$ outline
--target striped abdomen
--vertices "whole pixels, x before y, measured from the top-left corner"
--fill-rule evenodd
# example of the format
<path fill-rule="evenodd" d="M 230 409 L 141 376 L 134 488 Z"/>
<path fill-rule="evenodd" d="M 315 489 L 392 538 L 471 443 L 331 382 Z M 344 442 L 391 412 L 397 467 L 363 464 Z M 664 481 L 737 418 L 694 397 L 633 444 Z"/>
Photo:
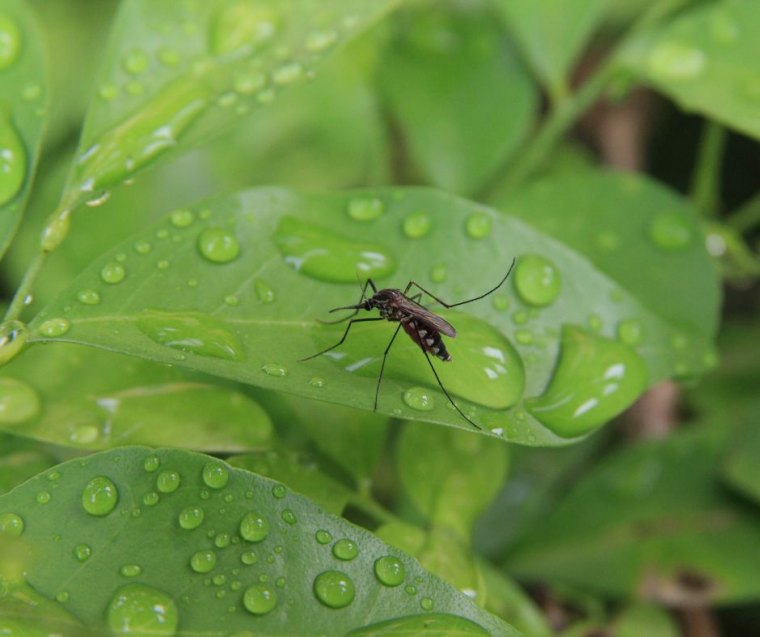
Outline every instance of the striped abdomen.
<path fill-rule="evenodd" d="M 425 321 L 417 319 L 410 319 L 410 320 L 400 322 L 407 334 L 421 347 L 426 351 L 444 361 L 448 361 L 452 360 L 451 356 L 446 349 L 439 331 L 434 327 Z"/>

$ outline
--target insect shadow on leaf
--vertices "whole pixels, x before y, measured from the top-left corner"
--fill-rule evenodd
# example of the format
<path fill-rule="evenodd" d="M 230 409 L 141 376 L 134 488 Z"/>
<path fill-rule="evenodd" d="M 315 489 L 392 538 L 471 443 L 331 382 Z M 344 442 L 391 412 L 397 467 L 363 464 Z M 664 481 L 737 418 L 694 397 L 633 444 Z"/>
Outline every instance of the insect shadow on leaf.
<path fill-rule="evenodd" d="M 413 280 L 409 281 L 403 291 L 394 288 L 378 289 L 372 279 L 367 279 L 362 288 L 361 296 L 357 304 L 332 308 L 330 313 L 342 310 L 354 310 L 351 314 L 334 321 L 319 321 L 324 324 L 337 324 L 348 320 L 346 328 L 340 340 L 331 346 L 301 360 L 305 361 L 315 358 L 332 350 L 344 343 L 353 324 L 385 320 L 399 323 L 384 352 L 375 392 L 374 411 L 377 407 L 380 387 L 388 354 L 401 328 L 405 331 L 423 352 L 441 390 L 459 414 L 478 431 L 483 429 L 465 415 L 456 404 L 443 384 L 428 354 L 432 354 L 445 362 L 450 362 L 452 358 L 443 342 L 442 335 L 453 338 L 457 336 L 455 328 L 441 317 L 430 311 L 419 303 L 424 293 L 446 308 L 452 308 L 470 303 L 485 298 L 500 288 L 508 278 L 515 264 L 514 258 L 507 272 L 497 285 L 483 294 L 457 303 L 447 303 L 424 288 Z M 362 309 L 368 311 L 378 309 L 380 317 L 354 318 Z M 419 290 L 415 295 L 407 296 L 413 287 Z M 367 297 L 367 287 L 372 289 L 372 296 Z"/>

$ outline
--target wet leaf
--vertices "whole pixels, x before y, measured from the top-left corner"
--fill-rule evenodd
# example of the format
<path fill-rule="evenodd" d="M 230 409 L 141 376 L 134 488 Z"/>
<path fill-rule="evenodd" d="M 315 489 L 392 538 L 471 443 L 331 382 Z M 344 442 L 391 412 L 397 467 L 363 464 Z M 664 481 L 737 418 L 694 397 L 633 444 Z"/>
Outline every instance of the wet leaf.
<path fill-rule="evenodd" d="M 40 34 L 31 8 L 21 0 L 7 0 L 0 9 L 0 81 L 3 97 L 0 103 L 0 257 L 4 254 L 12 239 L 23 213 L 33 180 L 42 136 L 47 118 L 48 92 L 44 55 Z"/>
<path fill-rule="evenodd" d="M 403 286 L 411 277 L 440 297 L 454 302 L 484 293 L 504 278 L 514 256 L 519 260 L 509 280 L 494 295 L 457 310 L 440 313 L 459 330 L 456 339 L 445 339 L 454 362 L 434 363 L 444 384 L 467 415 L 499 436 L 532 445 L 557 444 L 595 429 L 628 404 L 649 384 L 673 373 L 699 374 L 711 340 L 716 311 L 715 276 L 695 223 L 685 211 L 642 208 L 639 244 L 649 244 L 648 226 L 668 230 L 675 214 L 677 240 L 690 239 L 677 249 L 636 253 L 627 262 L 645 284 L 616 269 L 608 274 L 585 257 L 515 218 L 451 196 L 425 189 L 372 190 L 326 195 L 301 195 L 289 190 L 261 188 L 223 197 L 171 213 L 162 223 L 93 262 L 56 301 L 33 321 L 31 341 L 62 340 L 92 345 L 268 388 L 371 410 L 383 353 L 394 327 L 382 322 L 355 324 L 344 344 L 329 355 L 298 362 L 338 342 L 345 327 L 318 324 L 331 308 L 357 303 L 359 290 L 356 279 L 371 276 L 382 286 Z M 383 414 L 472 428 L 446 401 L 418 347 L 402 333 L 389 356 L 377 409 Z M 98 304 L 81 303 L 79 296 L 88 289 L 99 293 Z M 545 427 L 529 413 L 534 405 L 546 419 Z M 556 403 L 565 393 L 577 411 L 568 416 L 567 402 Z M 663 308 L 649 303 L 649 298 L 668 299 Z M 657 270 L 646 260 L 656 254 Z M 688 289 L 678 284 L 689 277 Z"/>
<path fill-rule="evenodd" d="M 280 484 L 208 457 L 180 450 L 121 449 L 67 462 L 0 497 L 4 528 L 18 531 L 27 551 L 20 553 L 27 582 L 44 597 L 57 600 L 85 625 L 116 630 L 137 623 L 148 633 L 172 628 L 179 637 L 201 633 L 219 635 L 248 630 L 274 635 L 344 634 L 355 629 L 401 617 L 431 614 L 457 615 L 446 622 L 475 626 L 486 633 L 517 637 L 518 633 L 421 568 L 415 560 L 386 545 L 366 531 L 327 514 L 303 497 L 289 492 Z M 348 559 L 338 546 L 342 539 L 352 540 L 356 556 Z M 414 596 L 404 589 L 412 581 L 417 589 Z M 50 495 L 42 505 L 39 501 L 41 492 Z M 22 523 L 11 524 L 15 515 Z"/>

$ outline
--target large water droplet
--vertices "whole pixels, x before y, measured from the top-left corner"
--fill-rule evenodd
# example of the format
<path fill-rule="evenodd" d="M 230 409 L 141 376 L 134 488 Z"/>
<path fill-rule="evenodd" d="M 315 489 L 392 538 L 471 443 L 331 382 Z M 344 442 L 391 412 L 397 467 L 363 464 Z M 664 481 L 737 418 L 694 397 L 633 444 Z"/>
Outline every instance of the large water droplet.
<path fill-rule="evenodd" d="M 209 48 L 214 55 L 222 55 L 237 52 L 250 52 L 264 45 L 276 34 L 281 20 L 280 15 L 274 8 L 257 3 L 240 1 L 225 5 L 214 17 L 209 35 Z"/>
<path fill-rule="evenodd" d="M 215 227 L 205 229 L 198 238 L 198 248 L 202 256 L 211 262 L 223 264 L 233 261 L 239 254 L 240 250 L 238 242 L 234 235 L 226 229 Z"/>
<path fill-rule="evenodd" d="M 38 394 L 31 386 L 24 382 L 10 377 L 0 378 L 0 424 L 15 424 L 23 422 L 37 415 L 41 408 L 41 402 Z"/>
<path fill-rule="evenodd" d="M 118 501 L 119 494 L 117 488 L 111 480 L 103 476 L 99 476 L 90 480 L 84 488 L 81 499 L 84 510 L 89 514 L 93 516 L 106 516 L 114 509 Z"/>
<path fill-rule="evenodd" d="M 201 507 L 195 506 L 189 506 L 181 511 L 178 516 L 178 522 L 181 528 L 188 530 L 196 529 L 203 522 L 204 516 L 204 511 Z"/>
<path fill-rule="evenodd" d="M 362 277 L 382 278 L 392 273 L 395 268 L 395 261 L 383 247 L 375 244 L 360 243 L 351 238 L 344 238 L 334 232 L 308 223 L 294 217 L 284 217 L 280 222 L 274 237 L 277 246 L 287 263 L 297 271 L 317 279 L 342 283 L 355 283 L 357 274 Z"/>
<path fill-rule="evenodd" d="M 357 197 L 350 200 L 348 204 L 347 211 L 348 215 L 353 219 L 359 221 L 371 221 L 381 217 L 385 210 L 385 204 L 381 199 L 373 197 Z"/>
<path fill-rule="evenodd" d="M 23 533 L 25 525 L 23 520 L 18 514 L 7 512 L 0 515 L 0 535 L 4 535 L 10 537 L 18 537 Z"/>
<path fill-rule="evenodd" d="M 405 570 L 402 562 L 397 558 L 393 556 L 385 556 L 376 560 L 374 564 L 375 575 L 380 582 L 387 586 L 395 587 L 403 583 L 405 576 Z"/>
<path fill-rule="evenodd" d="M 573 437 L 585 434 L 605 423 L 631 404 L 646 387 L 648 375 L 645 364 L 635 351 L 622 343 L 587 333 L 575 327 L 565 326 L 562 331 L 560 356 L 556 369 L 548 387 L 542 395 L 525 401 L 527 409 L 541 422 L 559 436 Z"/>
<path fill-rule="evenodd" d="M 427 389 L 418 387 L 414 387 L 406 390 L 403 396 L 404 402 L 410 407 L 418 411 L 432 411 L 435 406 L 435 399 L 432 393 Z"/>
<path fill-rule="evenodd" d="M 252 512 L 248 512 L 241 520 L 239 527 L 239 531 L 242 538 L 247 541 L 257 543 L 262 541 L 269 535 L 269 523 L 266 517 L 258 513 Z"/>
<path fill-rule="evenodd" d="M 171 597 L 157 589 L 140 584 L 134 583 L 125 586 L 119 589 L 110 602 L 107 611 L 107 623 L 113 635 L 132 635 L 143 637 L 149 635 L 153 637 L 170 637 L 175 634 L 179 620 L 178 611 Z"/>
<path fill-rule="evenodd" d="M 17 58 L 22 45 L 22 38 L 21 33 L 17 25 L 9 16 L 0 14 L 0 70 L 4 70 L 14 64 Z"/>
<path fill-rule="evenodd" d="M 4 365 L 15 357 L 22 349 L 28 337 L 29 332 L 25 324 L 20 321 L 14 320 L 3 323 L 0 327 L 0 366 Z"/>
<path fill-rule="evenodd" d="M 243 598 L 243 606 L 250 612 L 255 615 L 263 615 L 272 611 L 275 607 L 277 603 L 277 597 L 273 588 L 266 584 L 262 583 L 258 583 L 253 585 L 246 589 Z"/>
<path fill-rule="evenodd" d="M 406 236 L 411 239 L 419 239 L 428 235 L 432 228 L 433 224 L 430 215 L 420 211 L 409 214 L 404 220 L 402 226 L 403 231 Z"/>
<path fill-rule="evenodd" d="M 354 541 L 347 538 L 342 538 L 335 543 L 332 549 L 333 555 L 339 559 L 346 561 L 350 561 L 357 557 L 359 550 L 357 545 Z"/>
<path fill-rule="evenodd" d="M 663 41 L 656 45 L 650 54 L 647 61 L 649 72 L 658 79 L 663 81 L 682 80 L 691 80 L 700 76 L 706 67 L 707 57 L 703 51 L 690 45 L 680 43 L 673 41 Z"/>
<path fill-rule="evenodd" d="M 26 166 L 27 160 L 27 154 L 23 143 L 8 114 L 3 114 L 0 110 L 0 206 L 4 205 L 14 197 L 20 190 L 26 178 L 27 170 Z M 0 36 L 2 36 L 2 17 L 0 17 Z M 0 40 L 0 61 L 2 57 L 2 40 Z"/>
<path fill-rule="evenodd" d="M 66 318 L 57 317 L 45 321 L 39 326 L 38 330 L 41 335 L 52 338 L 58 337 L 64 335 L 70 328 L 71 324 Z"/>
<path fill-rule="evenodd" d="M 516 291 L 525 302 L 539 307 L 548 305 L 555 301 L 559 293 L 561 285 L 559 272 L 553 263 L 539 255 L 528 254 L 520 257 L 516 266 L 513 280 Z"/>
<path fill-rule="evenodd" d="M 649 230 L 649 235 L 651 239 L 659 248 L 670 251 L 686 249 L 691 243 L 693 232 L 691 223 L 687 214 L 679 211 L 669 211 L 657 214 L 650 223 Z"/>
<path fill-rule="evenodd" d="M 159 310 L 144 310 L 138 318 L 137 326 L 146 336 L 155 342 L 168 347 L 204 356 L 229 360 L 242 360 L 243 356 L 240 340 L 220 322 L 205 314 L 192 312 L 176 313 Z"/>
<path fill-rule="evenodd" d="M 202 476 L 204 483 L 211 488 L 216 489 L 221 489 L 225 487 L 229 479 L 229 472 L 225 465 L 224 465 L 219 462 L 208 462 L 203 466 Z"/>
<path fill-rule="evenodd" d="M 346 574 L 338 571 L 331 570 L 322 573 L 317 576 L 314 581 L 314 592 L 318 600 L 328 607 L 337 609 L 346 607 L 353 601 L 355 594 L 355 590 L 353 582 Z"/>
<path fill-rule="evenodd" d="M 191 556 L 190 563 L 192 570 L 198 573 L 208 573 L 215 568 L 217 559 L 216 554 L 210 550 L 203 550 L 195 553 Z"/>

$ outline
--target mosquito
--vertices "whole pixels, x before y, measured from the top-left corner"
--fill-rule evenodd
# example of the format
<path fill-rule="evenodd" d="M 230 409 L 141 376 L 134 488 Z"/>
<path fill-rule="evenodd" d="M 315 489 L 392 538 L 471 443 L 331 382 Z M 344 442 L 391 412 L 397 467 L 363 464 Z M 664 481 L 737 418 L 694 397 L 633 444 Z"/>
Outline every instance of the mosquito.
<path fill-rule="evenodd" d="M 354 305 L 344 306 L 331 309 L 330 313 L 342 310 L 355 310 L 350 314 L 335 321 L 319 321 L 324 324 L 334 324 L 349 321 L 339 342 L 300 361 L 305 361 L 315 358 L 332 350 L 344 343 L 352 326 L 357 323 L 387 320 L 398 324 L 384 352 L 375 392 L 374 408 L 376 412 L 381 383 L 388 354 L 401 328 L 422 350 L 441 390 L 459 414 L 476 429 L 481 430 L 480 426 L 467 417 L 456 404 L 443 384 L 430 358 L 430 353 L 445 362 L 450 362 L 452 358 L 443 342 L 442 335 L 452 338 L 456 337 L 456 330 L 451 324 L 419 303 L 424 293 L 446 308 L 452 308 L 470 303 L 485 298 L 500 288 L 508 278 L 515 264 L 514 258 L 507 273 L 497 285 L 485 293 L 470 299 L 451 304 L 447 303 L 430 292 L 413 280 L 409 281 L 404 290 L 389 288 L 379 290 L 370 277 L 364 284 L 359 302 Z M 376 308 L 380 313 L 380 317 L 352 318 L 362 310 L 369 311 Z M 416 288 L 420 291 L 409 297 L 409 293 L 412 288 Z M 367 296 L 367 287 L 372 289 L 372 296 Z"/>

